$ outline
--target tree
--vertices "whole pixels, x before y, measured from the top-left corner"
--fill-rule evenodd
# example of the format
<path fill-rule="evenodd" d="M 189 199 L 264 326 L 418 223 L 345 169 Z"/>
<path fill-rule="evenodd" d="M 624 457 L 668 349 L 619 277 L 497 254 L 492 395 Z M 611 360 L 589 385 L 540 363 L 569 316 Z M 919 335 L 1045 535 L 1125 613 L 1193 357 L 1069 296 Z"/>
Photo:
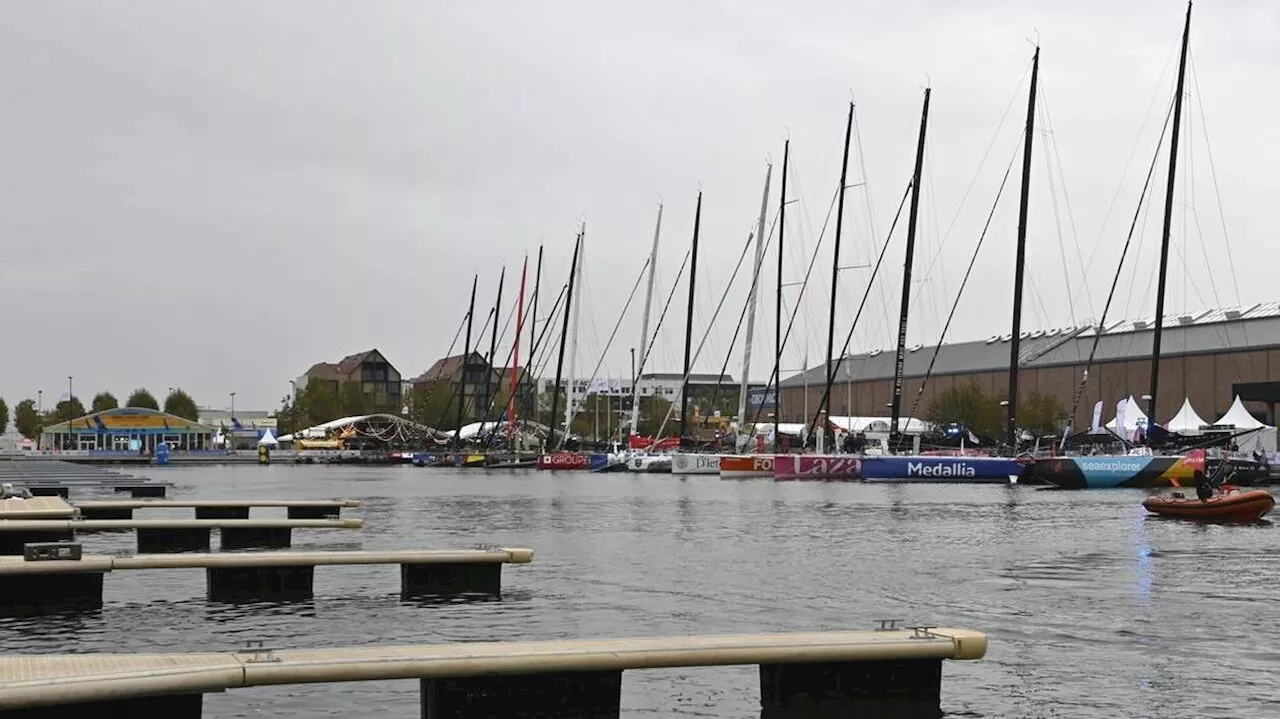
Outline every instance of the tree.
<path fill-rule="evenodd" d="M 44 420 L 44 424 L 47 425 L 59 423 L 82 417 L 86 414 L 84 407 L 79 399 L 72 396 L 70 400 L 61 400 L 57 403 L 52 412 L 48 413 Z"/>
<path fill-rule="evenodd" d="M 967 383 L 957 384 L 951 388 L 938 394 L 931 403 L 926 414 L 926 419 L 936 425 L 943 426 L 954 423 L 963 425 L 974 433 L 991 437 L 1002 437 L 1003 417 L 1003 409 L 995 398 L 987 396 L 975 380 Z"/>
<path fill-rule="evenodd" d="M 323 381 L 311 381 L 306 386 L 297 396 L 296 407 L 297 424 L 299 429 L 317 425 L 337 418 L 341 416 L 341 405 L 339 401 L 337 389 L 335 384 Z"/>
<path fill-rule="evenodd" d="M 164 405 L 164 412 L 196 422 L 199 418 L 199 410 L 193 398 L 181 388 L 175 388 L 166 398 Z"/>
<path fill-rule="evenodd" d="M 413 386 L 408 398 L 409 420 L 438 429 L 455 429 L 456 419 L 456 394 L 448 380 L 437 380 L 432 382 L 421 382 Z"/>
<path fill-rule="evenodd" d="M 112 393 L 104 391 L 94 396 L 91 403 L 91 412 L 96 413 L 112 409 L 118 408 L 118 401 Z"/>
<path fill-rule="evenodd" d="M 643 396 L 639 397 L 640 404 L 639 419 L 637 423 L 637 432 L 642 435 L 651 437 L 655 435 L 672 407 L 672 403 L 664 398 L 657 396 Z M 678 410 L 672 413 L 672 419 L 666 423 L 665 432 L 670 436 L 679 433 Z"/>
<path fill-rule="evenodd" d="M 0 397 L 0 434 L 3 434 L 7 429 L 9 418 L 9 411 L 8 406 L 4 399 Z"/>
<path fill-rule="evenodd" d="M 31 399 L 24 399 L 15 407 L 14 418 L 15 427 L 20 434 L 27 439 L 34 440 L 38 438 L 41 426 L 41 419 L 36 409 L 35 401 Z"/>
<path fill-rule="evenodd" d="M 375 403 L 372 398 L 364 393 L 360 382 L 352 381 L 342 382 L 340 393 L 340 406 L 343 416 L 352 416 L 368 414 L 374 409 Z"/>
<path fill-rule="evenodd" d="M 131 393 L 126 403 L 126 407 L 159 410 L 160 406 L 154 396 L 146 388 L 138 388 Z"/>
<path fill-rule="evenodd" d="M 1015 419 L 1019 427 L 1037 436 L 1057 435 L 1063 424 L 1064 419 L 1067 415 L 1067 411 L 1064 406 L 1056 397 L 1035 392 L 1027 395 L 1020 405 Z"/>

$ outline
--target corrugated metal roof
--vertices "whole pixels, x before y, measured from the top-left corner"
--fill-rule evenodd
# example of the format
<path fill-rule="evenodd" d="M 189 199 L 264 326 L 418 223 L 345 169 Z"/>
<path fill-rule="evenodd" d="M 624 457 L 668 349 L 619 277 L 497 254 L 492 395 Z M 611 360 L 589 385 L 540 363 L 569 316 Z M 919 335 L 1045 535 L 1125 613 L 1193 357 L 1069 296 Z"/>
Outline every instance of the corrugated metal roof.
<path fill-rule="evenodd" d="M 1269 302 L 1251 306 L 1169 315 L 1165 318 L 1162 352 L 1165 356 L 1220 351 L 1280 347 L 1280 302 Z M 1067 328 L 1023 331 L 1019 364 L 1025 368 L 1080 364 L 1089 358 L 1095 333 L 1094 328 Z M 1010 338 L 1007 333 L 979 340 L 943 345 L 933 369 L 933 375 L 966 374 L 1006 370 L 1009 364 Z M 1149 358 L 1151 354 L 1154 318 L 1110 322 L 1098 344 L 1094 362 Z M 890 379 L 894 376 L 895 349 L 856 354 L 845 359 L 838 371 L 836 381 L 875 379 Z M 908 347 L 904 362 L 904 377 L 920 377 L 926 372 L 936 346 Z M 815 386 L 825 384 L 825 368 L 820 365 L 783 380 L 781 387 Z"/>

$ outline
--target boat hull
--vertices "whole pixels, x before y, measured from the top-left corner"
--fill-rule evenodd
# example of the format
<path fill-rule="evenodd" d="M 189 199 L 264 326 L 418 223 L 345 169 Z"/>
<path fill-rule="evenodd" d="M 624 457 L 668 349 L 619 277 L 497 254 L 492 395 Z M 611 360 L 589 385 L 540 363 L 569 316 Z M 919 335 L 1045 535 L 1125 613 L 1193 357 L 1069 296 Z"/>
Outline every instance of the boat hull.
<path fill-rule="evenodd" d="M 720 470 L 720 456 L 712 454 L 700 454 L 691 453 L 687 454 L 672 454 L 671 459 L 671 473 L 676 474 L 717 474 Z"/>
<path fill-rule="evenodd" d="M 887 483 L 954 483 L 977 484 L 1015 484 L 1030 462 L 1010 458 L 970 456 L 868 456 L 862 458 L 861 476 L 866 482 Z"/>
<path fill-rule="evenodd" d="M 629 459 L 626 465 L 627 472 L 644 473 L 670 473 L 672 470 L 672 458 L 668 456 L 639 456 Z"/>
<path fill-rule="evenodd" d="M 774 477 L 778 480 L 840 480 L 849 481 L 861 479 L 861 456 L 804 455 L 780 455 L 774 458 Z"/>
<path fill-rule="evenodd" d="M 771 455 L 725 455 L 720 457 L 718 470 L 721 477 L 729 478 L 775 477 L 775 457 Z"/>
<path fill-rule="evenodd" d="M 557 452 L 548 454 L 540 455 L 537 461 L 537 470 L 594 470 L 604 468 L 608 463 L 608 454 L 592 454 L 572 452 Z"/>
<path fill-rule="evenodd" d="M 1121 456 L 1062 457 L 1038 461 L 1032 467 L 1031 474 L 1037 479 L 1064 489 L 1133 488 L 1160 487 L 1193 483 L 1195 470 L 1205 471 L 1203 457 L 1125 455 Z"/>
<path fill-rule="evenodd" d="M 1263 490 L 1249 490 L 1228 492 L 1203 501 L 1195 497 L 1152 496 L 1143 502 L 1143 507 L 1150 513 L 1165 517 L 1209 521 L 1252 522 L 1258 520 L 1272 510 L 1275 504 L 1274 496 Z"/>

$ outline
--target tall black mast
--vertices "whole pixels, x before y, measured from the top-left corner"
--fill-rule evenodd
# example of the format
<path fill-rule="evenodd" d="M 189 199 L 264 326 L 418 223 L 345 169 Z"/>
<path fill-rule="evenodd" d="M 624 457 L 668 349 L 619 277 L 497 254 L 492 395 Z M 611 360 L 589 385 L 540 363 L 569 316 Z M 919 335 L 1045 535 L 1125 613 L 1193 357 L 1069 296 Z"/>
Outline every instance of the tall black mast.
<path fill-rule="evenodd" d="M 832 265 L 832 272 L 827 349 L 825 357 L 826 367 L 826 383 L 828 395 L 834 379 L 834 366 L 833 362 L 834 346 L 834 327 L 837 303 L 837 290 L 844 209 L 844 203 L 854 107 L 851 101 L 849 107 L 837 201 L 836 225 Z M 820 407 L 819 412 L 826 408 Z"/>
<path fill-rule="evenodd" d="M 1008 446 L 1016 451 L 1017 443 L 1016 415 L 1018 403 L 1019 385 L 1019 364 L 1022 302 L 1030 177 L 1032 160 L 1035 107 L 1038 75 L 1039 47 L 1035 47 L 1025 127 L 1018 230 L 1017 235 L 1010 358 L 1009 381 L 1006 428 Z"/>
<path fill-rule="evenodd" d="M 551 414 L 548 422 L 549 442 L 554 441 L 554 430 L 560 395 L 560 387 L 566 342 L 568 335 L 571 307 L 579 250 L 582 239 L 583 230 L 580 230 L 576 237 L 574 250 L 572 258 L 565 302 L 563 323 L 557 362 Z M 565 427 L 563 436 L 567 437 L 569 427 Z"/>
<path fill-rule="evenodd" d="M 455 430 L 454 445 L 460 444 L 460 430 L 462 426 L 466 396 L 467 367 L 471 350 L 471 341 L 475 302 L 476 288 L 478 280 L 478 275 L 474 275 L 468 312 L 466 316 L 466 328 L 461 367 L 461 377 L 459 385 L 457 416 L 457 424 Z"/>
<path fill-rule="evenodd" d="M 903 377 L 911 282 L 921 177 L 925 146 L 928 112 L 931 89 L 925 88 L 916 157 L 912 179 L 912 192 L 910 204 L 904 268 L 898 337 L 895 361 L 895 372 L 893 392 L 891 403 L 891 422 L 890 427 L 891 437 L 898 438 L 901 434 L 899 425 L 903 384 Z"/>
<path fill-rule="evenodd" d="M 505 276 L 505 266 L 500 273 L 500 278 L 493 313 L 494 318 L 491 330 L 491 341 L 486 363 L 488 366 L 485 377 L 483 396 L 483 403 L 485 407 L 485 416 L 487 417 L 489 408 L 492 403 L 491 388 L 491 382 L 494 370 L 493 363 L 496 358 L 496 343 L 500 318 L 502 293 Z"/>
<path fill-rule="evenodd" d="M 536 348 L 538 335 L 537 322 L 537 304 L 540 288 L 543 252 L 543 247 L 540 243 L 535 275 L 535 282 L 531 299 L 531 307 L 529 315 L 530 321 L 530 352 L 525 366 L 532 366 L 534 357 L 533 352 Z M 533 414 L 536 419 L 537 395 L 536 388 L 537 384 L 536 379 L 533 384 L 534 390 L 530 399 L 531 404 L 528 412 L 522 414 Z M 522 371 L 521 382 L 526 373 Z M 518 382 L 516 390 L 520 388 Z"/>
<path fill-rule="evenodd" d="M 781 193 L 779 208 L 777 256 L 777 282 L 775 292 L 776 313 L 775 318 L 775 363 L 773 372 L 774 380 L 775 406 L 774 430 L 776 438 L 776 424 L 781 421 L 782 415 L 781 390 L 780 391 L 782 348 L 783 339 L 782 320 L 783 311 L 782 296 L 784 265 L 785 209 L 787 202 L 787 179 L 789 159 L 789 138 L 784 142 L 784 156 L 782 168 Z"/>
<path fill-rule="evenodd" d="M 695 298 L 695 288 L 702 194 L 699 190 L 695 214 L 695 222 L 692 242 L 688 294 L 686 325 L 686 334 L 683 363 L 683 375 L 684 381 L 681 390 L 680 427 L 681 444 L 683 445 L 687 436 L 688 384 L 688 379 L 691 366 L 691 343 L 693 327 L 693 313 Z"/>
<path fill-rule="evenodd" d="M 1147 414 L 1149 423 L 1156 423 L 1157 400 L 1167 269 L 1180 127 L 1192 5 L 1188 1 L 1181 51 L 1175 96 L 1168 168 L 1168 175 L 1163 222 L 1161 253 L 1157 293 L 1150 389 L 1150 398 Z"/>

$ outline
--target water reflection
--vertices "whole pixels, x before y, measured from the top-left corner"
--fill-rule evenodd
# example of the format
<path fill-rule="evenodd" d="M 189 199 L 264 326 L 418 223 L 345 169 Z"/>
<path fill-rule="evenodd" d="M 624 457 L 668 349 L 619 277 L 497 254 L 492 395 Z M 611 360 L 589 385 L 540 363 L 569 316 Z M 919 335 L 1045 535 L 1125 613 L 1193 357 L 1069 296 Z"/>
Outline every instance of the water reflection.
<path fill-rule="evenodd" d="M 29 619 L 0 619 L 0 652 L 109 651 L 185 651 L 235 648 L 254 638 L 282 647 L 794 630 L 820 626 L 862 628 L 881 615 L 984 629 L 993 636 L 987 660 L 946 665 L 942 705 L 949 716 L 1019 717 L 1146 716 L 1181 719 L 1203 716 L 1269 716 L 1276 660 L 1264 649 L 1274 631 L 1256 617 L 1280 591 L 1280 536 L 1267 525 L 1235 527 L 1138 520 L 1139 492 L 1039 492 L 1026 487 L 882 486 L 835 482 L 711 481 L 652 476 L 457 470 L 291 467 L 180 468 L 185 497 L 355 497 L 365 504 L 343 515 L 366 518 L 363 532 L 299 532 L 299 547 L 454 548 L 485 542 L 531 546 L 537 551 L 534 564 L 504 569 L 502 595 L 402 600 L 393 567 L 324 567 L 316 572 L 313 598 L 303 601 L 224 604 L 207 601 L 201 572 L 117 572 L 107 578 L 104 608 L 96 612 Z M 737 717 L 759 715 L 759 674 L 751 667 L 636 672 L 623 682 L 624 716 Z M 419 712 L 415 689 L 378 685 L 376 693 L 354 685 L 232 692 L 206 701 L 205 717 L 367 715 L 375 695 L 379 714 L 409 716 Z M 128 536 L 85 535 L 86 552 L 132 550 Z M 1229 671 L 1194 676 L 1194 691 L 1183 691 L 1187 666 L 1229 667 Z"/>

